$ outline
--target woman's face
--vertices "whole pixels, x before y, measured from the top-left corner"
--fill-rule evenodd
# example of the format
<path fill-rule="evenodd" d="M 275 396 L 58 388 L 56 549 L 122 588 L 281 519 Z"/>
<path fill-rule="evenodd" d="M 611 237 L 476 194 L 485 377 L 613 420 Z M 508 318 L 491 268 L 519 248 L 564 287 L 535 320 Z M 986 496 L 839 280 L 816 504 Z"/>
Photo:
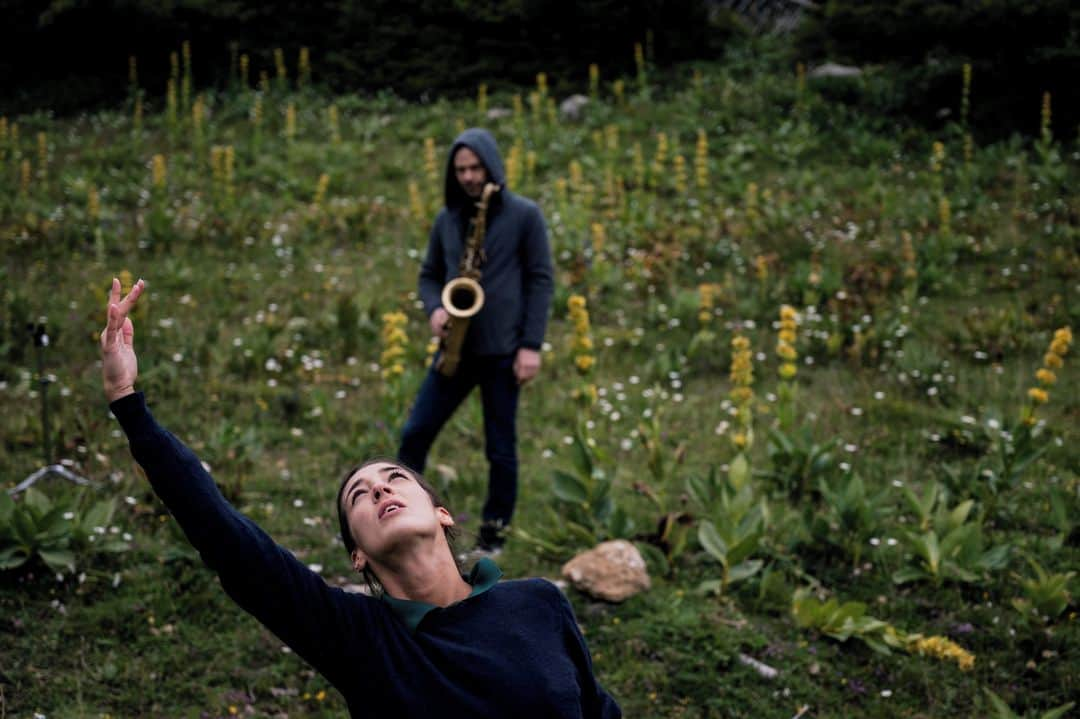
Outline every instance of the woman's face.
<path fill-rule="evenodd" d="M 352 553 L 354 567 L 360 571 L 371 559 L 377 563 L 416 543 L 444 538 L 444 528 L 453 524 L 452 516 L 445 508 L 435 507 L 429 494 L 415 479 L 410 471 L 392 462 L 374 462 L 359 469 L 347 480 L 341 499 L 351 533 L 358 547 Z"/>

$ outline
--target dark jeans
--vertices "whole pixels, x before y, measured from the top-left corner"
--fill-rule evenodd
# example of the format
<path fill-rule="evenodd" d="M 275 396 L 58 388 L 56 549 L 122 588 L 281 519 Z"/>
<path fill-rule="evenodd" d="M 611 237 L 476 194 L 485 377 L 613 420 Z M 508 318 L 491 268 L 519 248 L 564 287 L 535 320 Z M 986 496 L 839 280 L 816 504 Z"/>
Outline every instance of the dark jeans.
<path fill-rule="evenodd" d="M 514 355 L 478 357 L 463 357 L 454 377 L 445 377 L 431 367 L 421 387 L 404 428 L 398 455 L 399 460 L 420 472 L 424 471 L 428 452 L 440 430 L 475 386 L 480 385 L 483 410 L 486 450 L 489 467 L 488 493 L 482 512 L 484 522 L 509 524 L 514 508 L 517 493 L 516 414 L 519 390 L 513 371 Z"/>

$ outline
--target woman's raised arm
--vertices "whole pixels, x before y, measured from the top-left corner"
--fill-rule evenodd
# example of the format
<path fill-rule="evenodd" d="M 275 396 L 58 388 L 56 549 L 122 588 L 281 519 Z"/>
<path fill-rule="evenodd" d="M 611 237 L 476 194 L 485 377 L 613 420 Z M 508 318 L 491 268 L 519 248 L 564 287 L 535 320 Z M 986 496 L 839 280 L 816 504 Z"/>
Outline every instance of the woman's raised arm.
<path fill-rule="evenodd" d="M 108 322 L 101 336 L 104 389 L 111 409 L 126 434 L 133 457 L 144 470 L 156 494 L 168 508 L 206 564 L 218 574 L 226 591 L 232 598 L 335 684 L 339 682 L 347 638 L 365 630 L 374 601 L 327 586 L 322 578 L 277 544 L 253 521 L 240 513 L 225 500 L 204 465 L 188 447 L 157 423 L 147 407 L 142 393 L 134 391 L 138 372 L 134 344 L 134 329 L 129 314 L 145 286 L 141 279 L 122 300 L 120 284 L 114 279 L 108 309 Z"/>

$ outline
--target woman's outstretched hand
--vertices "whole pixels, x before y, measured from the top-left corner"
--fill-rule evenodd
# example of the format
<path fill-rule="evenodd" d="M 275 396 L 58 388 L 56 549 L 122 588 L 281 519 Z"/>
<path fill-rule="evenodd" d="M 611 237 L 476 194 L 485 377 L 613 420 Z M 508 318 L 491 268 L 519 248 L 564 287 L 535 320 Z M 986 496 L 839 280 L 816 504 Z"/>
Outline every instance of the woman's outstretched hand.
<path fill-rule="evenodd" d="M 133 345 L 134 331 L 132 321 L 128 316 L 145 287 L 143 279 L 138 280 L 125 298 L 121 299 L 121 285 L 118 279 L 114 278 L 112 284 L 107 311 L 107 324 L 100 337 L 102 353 L 103 382 L 106 398 L 110 403 L 134 392 L 134 386 L 138 373 L 136 356 Z"/>

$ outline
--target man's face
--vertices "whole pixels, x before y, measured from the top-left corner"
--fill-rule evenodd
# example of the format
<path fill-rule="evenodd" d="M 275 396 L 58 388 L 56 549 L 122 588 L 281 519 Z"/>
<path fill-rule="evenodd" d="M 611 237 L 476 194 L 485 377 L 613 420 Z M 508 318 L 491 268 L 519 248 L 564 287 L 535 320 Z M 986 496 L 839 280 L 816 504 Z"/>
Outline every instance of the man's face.
<path fill-rule="evenodd" d="M 453 161 L 456 178 L 462 188 L 469 197 L 477 199 L 481 197 L 483 188 L 488 178 L 486 169 L 476 154 L 470 149 L 466 147 L 460 147 L 455 154 Z"/>

